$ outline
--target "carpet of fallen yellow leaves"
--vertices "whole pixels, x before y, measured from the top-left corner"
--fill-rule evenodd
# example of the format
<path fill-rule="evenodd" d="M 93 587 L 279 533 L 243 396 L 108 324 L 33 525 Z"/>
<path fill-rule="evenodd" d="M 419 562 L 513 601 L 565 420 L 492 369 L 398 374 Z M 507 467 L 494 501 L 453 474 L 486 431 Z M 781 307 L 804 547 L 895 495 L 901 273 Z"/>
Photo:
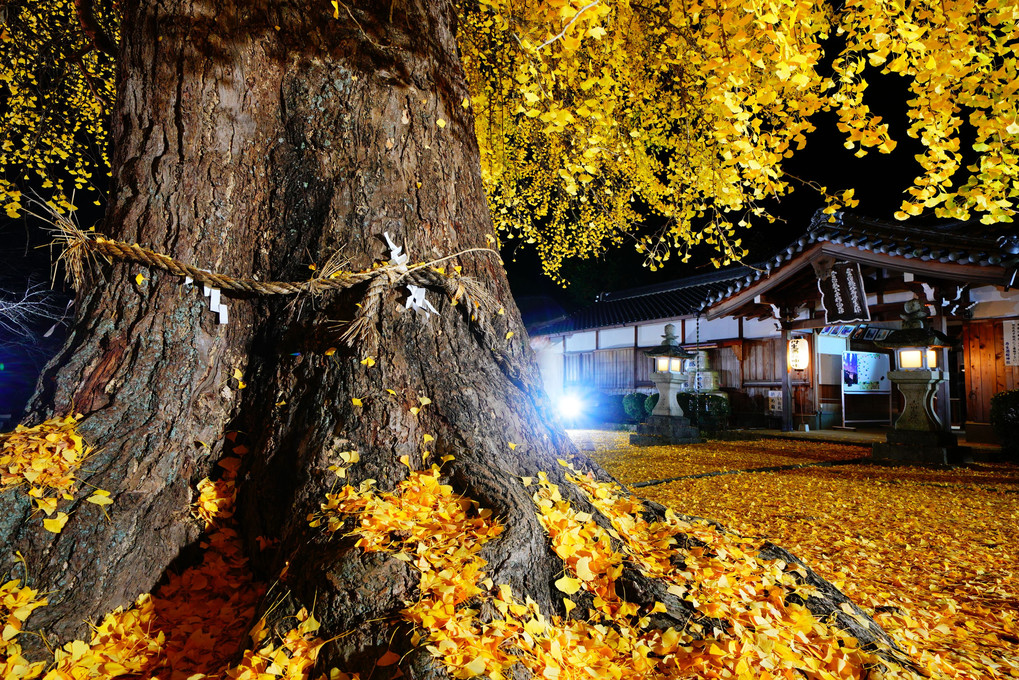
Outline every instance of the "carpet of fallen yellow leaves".
<path fill-rule="evenodd" d="M 680 480 L 639 489 L 640 495 L 688 514 L 714 519 L 747 537 L 764 537 L 796 554 L 870 613 L 930 673 L 963 678 L 1019 677 L 1019 467 L 1005 464 L 978 464 L 947 470 L 855 464 Z M 629 447 L 625 434 L 584 432 L 574 434 L 591 456 L 624 484 L 723 470 L 735 470 L 814 461 L 851 460 L 868 454 L 863 447 L 787 440 L 721 442 L 675 447 Z"/>
<path fill-rule="evenodd" d="M 457 679 L 482 675 L 496 680 L 517 675 L 511 669 L 519 664 L 532 676 L 549 679 L 730 678 L 741 680 L 825 680 L 915 677 L 894 661 L 901 658 L 892 649 L 866 650 L 856 640 L 789 599 L 792 592 L 807 596 L 810 588 L 794 578 L 799 565 L 756 557 L 761 543 L 719 530 L 706 522 L 690 523 L 669 512 L 663 521 L 647 522 L 641 503 L 613 484 L 600 483 L 571 471 L 566 477 L 583 491 L 612 527 L 601 526 L 590 513 L 575 510 L 543 473 L 520 482 L 532 488 L 537 514 L 565 568 L 554 584 L 567 597 L 583 592 L 584 607 L 564 596 L 564 608 L 578 615 L 545 617 L 531 598 L 519 599 L 506 584 L 494 584 L 483 570 L 487 563 L 479 556 L 483 544 L 500 536 L 502 528 L 489 512 L 442 483 L 439 466 L 415 471 L 392 492 L 377 493 L 370 482 L 328 494 L 319 512 L 308 516 L 312 526 L 338 532 L 351 519 L 359 548 L 390 553 L 420 572 L 419 599 L 408 603 L 402 617 L 415 624 L 417 638 Z M 621 579 L 627 564 L 667 585 L 668 592 L 693 604 L 700 617 L 666 628 L 651 625 L 652 616 L 669 611 L 663 602 L 636 603 L 625 599 Z M 378 665 L 394 664 L 398 656 L 390 651 Z M 678 535 L 694 537 L 696 545 L 679 545 Z M 845 614 L 858 615 L 847 602 Z M 683 559 L 679 566 L 672 560 L 678 553 Z"/>
<path fill-rule="evenodd" d="M 582 446 L 624 483 L 736 470 L 736 474 L 684 479 L 640 489 L 643 495 L 685 513 L 718 519 L 743 535 L 667 514 L 664 521 L 648 522 L 639 503 L 614 485 L 594 482 L 571 469 L 567 476 L 609 522 L 600 522 L 571 506 L 544 475 L 519 481 L 532 490 L 536 512 L 564 566 L 556 582 L 569 618 L 547 617 L 530 598 L 523 599 L 485 574 L 484 543 L 498 539 L 504 529 L 490 512 L 443 483 L 441 467 L 414 471 L 393 492 L 378 493 L 371 483 L 342 486 L 325 498 L 312 526 L 357 534 L 360 549 L 388 552 L 421 575 L 416 600 L 407 602 L 401 616 L 415 626 L 414 644 L 422 644 L 457 678 L 515 676 L 515 664 L 542 678 L 734 678 L 739 680 L 915 677 L 892 662 L 882 674 L 873 652 L 787 598 L 792 592 L 809 595 L 809 587 L 798 582 L 799 566 L 755 555 L 766 538 L 792 550 L 864 607 L 933 678 L 1019 678 L 1016 554 L 1019 554 L 1019 468 L 985 465 L 944 471 L 851 464 L 773 472 L 738 472 L 779 465 L 855 460 L 867 452 L 850 446 L 767 440 L 689 446 L 629 448 L 623 434 L 581 432 Z M 236 477 L 245 448 L 227 437 L 232 454 L 221 461 L 215 478 L 200 482 L 193 514 L 207 526 L 199 561 L 126 609 L 106 615 L 87 638 L 57 648 L 50 663 L 28 663 L 19 647 L 29 614 L 46 599 L 19 579 L 0 584 L 0 675 L 4 679 L 156 678 L 160 680 L 307 680 L 324 641 L 312 614 L 302 611 L 295 617 L 291 630 L 270 637 L 263 621 L 254 619 L 265 586 L 253 580 L 232 520 Z M 628 567 L 667 584 L 668 593 L 692 603 L 700 617 L 679 629 L 649 626 L 650 618 L 667 611 L 663 603 L 635 604 L 620 597 L 619 581 Z M 53 422 L 59 441 L 80 446 L 70 422 Z M 45 432 L 31 432 L 40 455 L 51 456 Z M 341 480 L 358 460 L 354 451 L 334 471 Z M 393 650 L 376 660 L 381 668 L 399 660 Z M 350 677 L 334 668 L 319 680 L 348 680 Z M 680 533 L 695 539 L 692 545 L 676 545 Z"/>
<path fill-rule="evenodd" d="M 151 594 L 142 594 L 131 608 L 110 612 L 92 631 L 89 639 L 72 641 L 55 650 L 52 662 L 29 663 L 22 655 L 18 638 L 23 624 L 33 610 L 47 603 L 41 594 L 13 579 L 0 586 L 0 677 L 4 680 L 36 679 L 53 680 L 111 680 L 115 678 L 150 678 L 154 680 L 264 680 L 272 678 L 307 679 L 323 641 L 314 636 L 319 623 L 306 610 L 299 613 L 292 629 L 273 641 L 255 617 L 255 608 L 266 588 L 254 580 L 232 520 L 236 473 L 246 448 L 234 445 L 231 455 L 221 459 L 216 480 L 202 480 L 192 513 L 206 524 L 207 532 L 200 545 L 203 550 L 200 561 L 179 574 L 169 573 L 167 581 Z M 61 437 L 73 436 L 73 423 L 52 422 L 49 427 L 61 426 Z M 230 663 L 240 655 L 241 662 Z"/>
<path fill-rule="evenodd" d="M 33 427 L 18 425 L 14 431 L 0 434 L 0 492 L 17 487 L 25 487 L 34 507 L 45 514 L 44 529 L 59 534 L 69 518 L 66 513 L 57 511 L 59 500 L 73 500 L 78 485 L 77 472 L 92 452 L 75 431 L 80 415 L 68 415 L 47 420 Z M 86 500 L 101 506 L 111 504 L 108 492 L 97 488 Z"/>

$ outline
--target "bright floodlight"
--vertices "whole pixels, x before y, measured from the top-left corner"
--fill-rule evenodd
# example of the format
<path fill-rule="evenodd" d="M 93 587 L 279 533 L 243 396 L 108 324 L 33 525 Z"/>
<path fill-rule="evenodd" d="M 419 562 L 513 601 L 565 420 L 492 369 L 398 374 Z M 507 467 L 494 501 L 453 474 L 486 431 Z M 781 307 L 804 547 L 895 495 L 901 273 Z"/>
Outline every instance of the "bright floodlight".
<path fill-rule="evenodd" d="M 567 419 L 573 419 L 579 416 L 584 406 L 583 401 L 575 395 L 569 394 L 563 396 L 560 400 L 558 405 L 560 414 Z"/>

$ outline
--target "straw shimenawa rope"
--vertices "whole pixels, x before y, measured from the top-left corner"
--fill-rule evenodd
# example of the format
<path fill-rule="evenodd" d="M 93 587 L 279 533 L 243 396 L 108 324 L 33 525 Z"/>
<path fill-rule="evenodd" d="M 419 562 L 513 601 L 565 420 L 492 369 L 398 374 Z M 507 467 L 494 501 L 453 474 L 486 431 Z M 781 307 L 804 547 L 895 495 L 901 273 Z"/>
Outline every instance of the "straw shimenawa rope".
<path fill-rule="evenodd" d="M 57 222 L 57 237 L 66 244 L 60 259 L 64 260 L 73 286 L 79 291 L 84 284 L 86 259 L 100 255 L 111 260 L 137 263 L 181 277 L 188 277 L 197 283 L 224 291 L 260 295 L 320 294 L 329 291 L 344 290 L 365 282 L 369 284 L 356 316 L 348 325 L 340 339 L 352 347 L 356 345 L 372 353 L 378 345 L 377 323 L 385 290 L 400 286 L 409 285 L 436 289 L 446 294 L 453 304 L 465 299 L 471 303 L 469 313 L 472 321 L 478 322 L 496 308 L 495 300 L 477 280 L 457 274 L 448 275 L 434 267 L 441 262 L 469 253 L 482 252 L 499 257 L 498 251 L 487 248 L 472 248 L 430 262 L 413 265 L 385 264 L 366 271 L 352 272 L 340 270 L 335 254 L 316 276 L 304 282 L 262 281 L 250 278 L 238 278 L 198 268 L 166 255 L 138 245 L 87 234 L 69 223 Z"/>

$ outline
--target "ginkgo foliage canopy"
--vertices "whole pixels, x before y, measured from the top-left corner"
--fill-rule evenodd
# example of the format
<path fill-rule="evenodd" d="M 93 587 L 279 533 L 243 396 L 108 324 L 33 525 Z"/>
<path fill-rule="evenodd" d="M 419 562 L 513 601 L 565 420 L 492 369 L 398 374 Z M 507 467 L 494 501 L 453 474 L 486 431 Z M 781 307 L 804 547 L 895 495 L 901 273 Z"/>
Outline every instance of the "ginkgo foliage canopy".
<path fill-rule="evenodd" d="M 923 143 L 915 178 L 896 217 L 902 219 L 925 212 L 948 218 L 1012 221 L 1019 184 L 1019 74 L 1017 70 L 1019 7 L 1010 0 L 850 0 L 842 4 L 784 0 L 459 0 L 459 43 L 472 96 L 462 104 L 474 108 L 483 174 L 493 220 L 503 235 L 535 244 L 547 272 L 555 277 L 565 258 L 594 255 L 631 238 L 653 267 L 703 241 L 716 247 L 721 263 L 743 255 L 738 229 L 769 218 L 761 202 L 791 190 L 782 162 L 805 145 L 818 111 L 835 111 L 846 146 L 860 155 L 895 148 L 888 124 L 867 105 L 868 76 L 879 73 L 899 74 L 908 82 L 908 134 Z M 72 190 L 93 187 L 106 170 L 107 113 L 114 94 L 113 63 L 81 29 L 72 0 L 16 0 L 5 4 L 0 35 L 0 77 L 4 101 L 0 162 L 0 202 L 11 216 L 19 212 L 26 183 L 35 180 L 60 209 L 72 209 Z M 117 3 L 97 2 L 94 9 L 96 23 L 108 35 L 117 36 Z M 855 203 L 852 189 L 826 194 L 830 209 Z M 333 15 L 350 11 L 349 5 L 333 2 Z M 309 5 L 327 20 L 330 7 Z M 649 215 L 663 228 L 647 229 Z"/>

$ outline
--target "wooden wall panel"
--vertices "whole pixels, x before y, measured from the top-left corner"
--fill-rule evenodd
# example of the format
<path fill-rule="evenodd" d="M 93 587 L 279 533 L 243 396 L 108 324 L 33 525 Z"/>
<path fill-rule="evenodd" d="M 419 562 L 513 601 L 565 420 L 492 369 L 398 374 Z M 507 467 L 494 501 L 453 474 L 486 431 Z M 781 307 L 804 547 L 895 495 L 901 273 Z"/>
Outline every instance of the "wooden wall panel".
<path fill-rule="evenodd" d="M 738 390 L 744 392 L 760 412 L 766 412 L 768 391 L 781 389 L 781 383 L 786 366 L 781 351 L 782 338 L 767 338 L 743 341 L 742 383 Z M 801 371 L 793 371 L 790 377 L 792 382 L 793 410 L 795 415 L 814 413 L 814 386 L 811 377 L 813 372 L 808 369 Z M 727 348 L 720 351 L 724 363 L 726 354 L 735 359 L 734 353 Z M 735 383 L 731 387 L 739 387 Z"/>
<path fill-rule="evenodd" d="M 633 360 L 634 352 L 633 348 L 599 350 L 594 352 L 594 370 L 593 383 L 596 388 L 604 390 L 624 390 L 633 388 Z"/>
<path fill-rule="evenodd" d="M 722 347 L 715 350 L 710 350 L 709 352 L 713 369 L 719 372 L 720 384 L 722 388 L 739 388 L 742 384 L 740 377 L 740 363 L 737 358 L 734 348 L 730 347 Z"/>
<path fill-rule="evenodd" d="M 999 392 L 1019 387 L 1019 367 L 1009 367 L 1004 365 L 1003 342 L 1003 320 L 976 321 L 967 323 L 963 326 L 963 346 L 965 370 L 966 407 L 967 422 L 988 423 L 990 419 L 990 400 L 993 395 Z"/>

